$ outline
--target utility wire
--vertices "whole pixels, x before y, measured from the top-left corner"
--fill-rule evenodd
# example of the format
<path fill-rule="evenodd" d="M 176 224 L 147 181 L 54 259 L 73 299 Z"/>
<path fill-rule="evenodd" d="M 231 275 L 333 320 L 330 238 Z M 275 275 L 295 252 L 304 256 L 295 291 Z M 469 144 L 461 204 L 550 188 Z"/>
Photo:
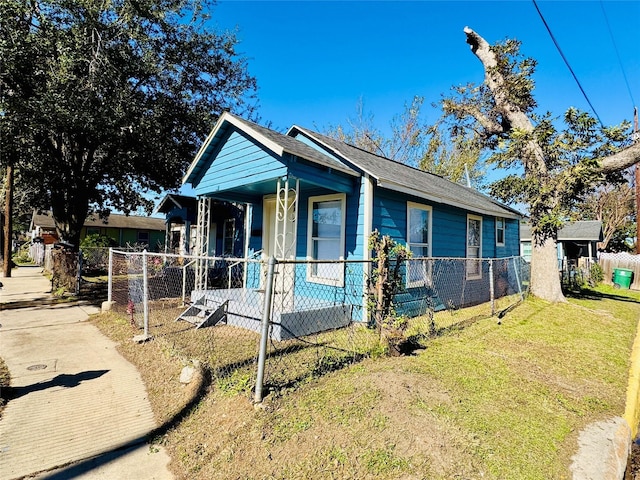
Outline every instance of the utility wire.
<path fill-rule="evenodd" d="M 604 125 L 583 88 L 572 68 L 564 54 L 551 30 L 538 6 L 536 0 L 532 0 L 535 7 L 552 40 L 562 58 L 577 84 L 585 99 L 586 100 L 601 126 L 604 128 Z"/>
<path fill-rule="evenodd" d="M 636 106 L 637 105 L 634 99 L 626 73 L 614 38 L 607 15 L 605 10 L 603 1 L 600 0 L 600 4 L 607 28 L 615 51 L 623 76 L 630 98 L 632 102 L 632 105 Z"/>

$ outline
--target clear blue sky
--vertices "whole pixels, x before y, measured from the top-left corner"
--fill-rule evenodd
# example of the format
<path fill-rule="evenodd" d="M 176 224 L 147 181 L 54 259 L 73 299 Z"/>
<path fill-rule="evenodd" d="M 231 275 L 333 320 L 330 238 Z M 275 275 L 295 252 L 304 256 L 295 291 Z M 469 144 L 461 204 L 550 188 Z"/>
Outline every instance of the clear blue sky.
<path fill-rule="evenodd" d="M 295 124 L 322 131 L 355 116 L 357 102 L 362 98 L 366 112 L 373 112 L 378 128 L 385 128 L 393 116 L 400 113 L 414 95 L 424 96 L 426 105 L 436 101 L 454 85 L 483 81 L 483 69 L 465 42 L 464 28 L 467 24 L 491 43 L 509 37 L 522 41 L 522 52 L 538 60 L 535 95 L 541 109 L 560 115 L 570 106 L 591 110 L 553 43 L 531 1 L 414 1 L 408 2 L 364 1 L 261 1 L 221 0 L 211 13 L 211 22 L 220 30 L 238 28 L 239 51 L 249 59 L 249 71 L 257 78 L 261 121 L 281 131 Z M 632 119 L 633 101 L 640 102 L 640 1 L 541 1 L 538 5 L 599 116 L 606 125 Z M 434 121 L 437 113 L 425 107 L 425 120 Z M 631 89 L 631 95 L 624 79 L 623 69 Z"/>
<path fill-rule="evenodd" d="M 535 96 L 541 111 L 561 116 L 570 105 L 593 113 L 553 43 L 531 0 L 479 1 L 269 1 L 221 0 L 211 12 L 211 25 L 220 30 L 237 30 L 239 52 L 248 59 L 249 72 L 257 78 L 260 121 L 283 133 L 293 124 L 323 132 L 356 116 L 356 105 L 362 98 L 365 113 L 372 113 L 377 127 L 384 131 L 415 95 L 424 96 L 423 119 L 432 123 L 439 113 L 429 106 L 454 86 L 482 82 L 484 74 L 482 66 L 466 44 L 463 28 L 469 26 L 491 43 L 508 38 L 522 41 L 521 52 L 537 60 Z M 640 100 L 640 1 L 540 1 L 538 6 L 598 115 L 606 126 L 626 120 L 632 120 L 633 108 Z M 487 181 L 497 180 L 504 172 L 491 171 Z M 189 186 L 183 186 L 184 194 L 193 194 Z"/>

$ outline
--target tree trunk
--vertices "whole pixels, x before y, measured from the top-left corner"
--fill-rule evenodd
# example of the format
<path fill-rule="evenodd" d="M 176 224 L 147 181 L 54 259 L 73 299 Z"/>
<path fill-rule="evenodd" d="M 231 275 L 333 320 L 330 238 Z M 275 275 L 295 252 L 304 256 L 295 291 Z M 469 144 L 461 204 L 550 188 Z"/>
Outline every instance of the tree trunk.
<path fill-rule="evenodd" d="M 14 186 L 14 167 L 12 159 L 8 161 L 6 172 L 5 207 L 5 217 L 3 234 L 4 238 L 3 253 L 3 274 L 6 278 L 11 277 L 12 253 L 12 223 L 14 194 L 13 190 Z"/>
<path fill-rule="evenodd" d="M 531 273 L 530 290 L 532 295 L 550 302 L 565 302 L 566 300 L 562 292 L 559 270 L 557 251 L 557 241 L 553 238 L 548 238 L 538 241 L 534 238 L 532 242 Z"/>

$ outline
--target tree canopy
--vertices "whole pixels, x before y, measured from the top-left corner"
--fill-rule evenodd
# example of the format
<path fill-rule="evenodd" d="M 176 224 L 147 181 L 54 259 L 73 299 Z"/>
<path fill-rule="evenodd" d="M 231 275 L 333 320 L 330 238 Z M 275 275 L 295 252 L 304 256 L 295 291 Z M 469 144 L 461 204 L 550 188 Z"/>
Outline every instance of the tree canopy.
<path fill-rule="evenodd" d="M 178 187 L 184 171 L 193 157 L 199 144 L 219 114 L 226 110 L 250 114 L 254 107 L 256 80 L 248 74 L 246 60 L 236 52 L 237 41 L 233 32 L 217 33 L 209 30 L 204 12 L 211 6 L 207 1 L 158 0 L 154 1 L 114 0 L 5 0 L 0 3 L 0 124 L 3 166 L 15 166 L 23 182 L 33 187 L 33 208 L 51 208 L 58 231 L 65 240 L 77 246 L 81 228 L 89 212 L 105 213 L 113 208 L 128 213 L 141 206 L 150 207 L 144 194 Z"/>
<path fill-rule="evenodd" d="M 472 52 L 482 63 L 486 75 L 481 85 L 470 85 L 454 88 L 454 94 L 442 100 L 443 115 L 458 127 L 451 131 L 455 134 L 478 135 L 483 148 L 493 152 L 488 161 L 500 167 L 521 166 L 522 175 L 511 175 L 493 185 L 491 189 L 492 194 L 508 202 L 517 201 L 527 206 L 533 233 L 533 245 L 531 267 L 531 291 L 535 295 L 551 301 L 564 301 L 559 279 L 556 251 L 557 232 L 561 225 L 570 218 L 571 208 L 599 184 L 608 180 L 619 172 L 640 161 L 640 143 L 632 144 L 628 122 L 612 127 L 601 127 L 591 116 L 574 108 L 569 108 L 563 118 L 564 128 L 560 130 L 550 113 L 539 114 L 533 94 L 536 61 L 521 54 L 519 41 L 509 39 L 492 45 L 467 26 L 464 31 Z"/>

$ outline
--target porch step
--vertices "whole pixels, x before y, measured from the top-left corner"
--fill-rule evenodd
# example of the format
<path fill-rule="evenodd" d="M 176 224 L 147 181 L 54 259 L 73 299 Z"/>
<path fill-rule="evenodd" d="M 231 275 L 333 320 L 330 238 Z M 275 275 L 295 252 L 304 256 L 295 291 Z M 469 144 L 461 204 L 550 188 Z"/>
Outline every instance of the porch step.
<path fill-rule="evenodd" d="M 204 295 L 198 300 L 192 304 L 176 318 L 176 321 L 186 321 L 194 325 L 196 329 L 214 326 L 224 319 L 226 320 L 228 305 L 228 299 L 221 303 L 210 301 Z"/>

